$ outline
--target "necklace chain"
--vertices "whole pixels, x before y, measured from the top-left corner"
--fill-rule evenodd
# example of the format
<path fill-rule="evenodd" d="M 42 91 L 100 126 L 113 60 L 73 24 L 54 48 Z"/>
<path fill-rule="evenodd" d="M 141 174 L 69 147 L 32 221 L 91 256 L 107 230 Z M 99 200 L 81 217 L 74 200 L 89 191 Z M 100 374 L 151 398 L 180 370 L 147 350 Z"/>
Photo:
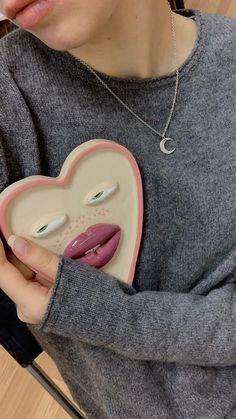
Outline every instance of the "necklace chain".
<path fill-rule="evenodd" d="M 93 68 L 92 68 L 85 62 L 79 58 L 79 61 L 85 65 L 88 69 L 112 95 L 114 97 L 135 117 L 146 126 L 163 139 L 160 144 L 160 148 L 163 153 L 168 154 L 174 153 L 175 149 L 170 151 L 166 150 L 165 145 L 166 140 L 173 140 L 170 138 L 166 138 L 165 135 L 170 123 L 174 109 L 176 101 L 179 81 L 179 73 L 177 60 L 176 45 L 176 39 L 174 25 L 173 14 L 169 5 L 171 17 L 172 35 L 173 39 L 174 51 L 176 66 L 176 81 L 174 97 L 170 114 L 165 127 L 163 134 L 160 133 L 149 124 L 145 121 L 137 114 L 117 96 L 110 88 L 100 77 Z"/>

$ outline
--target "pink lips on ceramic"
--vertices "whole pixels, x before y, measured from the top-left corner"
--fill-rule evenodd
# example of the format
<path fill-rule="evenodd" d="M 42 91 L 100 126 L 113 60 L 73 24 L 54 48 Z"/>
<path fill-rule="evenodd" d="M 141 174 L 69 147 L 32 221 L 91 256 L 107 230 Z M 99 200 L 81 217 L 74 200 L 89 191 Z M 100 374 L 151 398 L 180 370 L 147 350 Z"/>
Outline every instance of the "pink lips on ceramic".
<path fill-rule="evenodd" d="M 69 257 L 73 259 L 77 259 L 81 262 L 85 263 L 96 268 L 100 268 L 109 262 L 113 256 L 118 246 L 120 238 L 121 232 L 119 225 L 111 224 L 99 223 L 89 227 L 87 230 L 79 235 L 69 243 L 64 251 L 64 255 Z"/>

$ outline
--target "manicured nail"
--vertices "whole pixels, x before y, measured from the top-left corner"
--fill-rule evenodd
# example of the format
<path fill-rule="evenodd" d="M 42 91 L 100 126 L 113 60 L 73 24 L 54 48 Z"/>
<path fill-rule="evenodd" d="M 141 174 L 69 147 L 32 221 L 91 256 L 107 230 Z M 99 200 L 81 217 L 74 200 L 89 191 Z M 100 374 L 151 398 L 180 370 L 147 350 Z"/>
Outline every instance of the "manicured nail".
<path fill-rule="evenodd" d="M 23 239 L 14 235 L 11 235 L 8 240 L 7 242 L 10 247 L 20 255 L 22 256 L 26 256 L 27 254 L 31 249 L 32 248 L 30 243 Z"/>

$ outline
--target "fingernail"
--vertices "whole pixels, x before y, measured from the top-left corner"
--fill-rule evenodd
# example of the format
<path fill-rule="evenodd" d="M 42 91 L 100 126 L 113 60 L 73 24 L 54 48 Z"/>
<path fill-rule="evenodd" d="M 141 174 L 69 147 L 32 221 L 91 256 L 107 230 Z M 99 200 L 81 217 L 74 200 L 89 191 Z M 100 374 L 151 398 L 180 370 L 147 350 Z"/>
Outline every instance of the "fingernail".
<path fill-rule="evenodd" d="M 30 244 L 25 240 L 21 238 L 14 235 L 11 235 L 8 240 L 7 242 L 10 247 L 20 255 L 22 256 L 26 256 L 31 249 L 32 248 Z"/>

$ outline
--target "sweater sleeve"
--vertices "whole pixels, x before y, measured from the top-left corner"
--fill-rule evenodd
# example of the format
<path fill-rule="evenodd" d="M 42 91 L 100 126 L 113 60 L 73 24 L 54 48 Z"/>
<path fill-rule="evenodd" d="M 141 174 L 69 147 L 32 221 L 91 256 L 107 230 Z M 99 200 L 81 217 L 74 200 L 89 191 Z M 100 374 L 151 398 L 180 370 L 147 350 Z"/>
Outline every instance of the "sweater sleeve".
<path fill-rule="evenodd" d="M 205 366 L 228 366 L 236 364 L 236 283 L 227 283 L 211 291 L 205 296 L 197 294 L 159 291 L 148 291 L 138 292 L 132 287 L 97 269 L 60 255 L 58 270 L 56 279 L 46 313 L 41 321 L 33 327 L 36 329 L 70 338 L 77 338 L 92 345 L 105 347 L 126 357 L 138 360 L 148 360 Z"/>

